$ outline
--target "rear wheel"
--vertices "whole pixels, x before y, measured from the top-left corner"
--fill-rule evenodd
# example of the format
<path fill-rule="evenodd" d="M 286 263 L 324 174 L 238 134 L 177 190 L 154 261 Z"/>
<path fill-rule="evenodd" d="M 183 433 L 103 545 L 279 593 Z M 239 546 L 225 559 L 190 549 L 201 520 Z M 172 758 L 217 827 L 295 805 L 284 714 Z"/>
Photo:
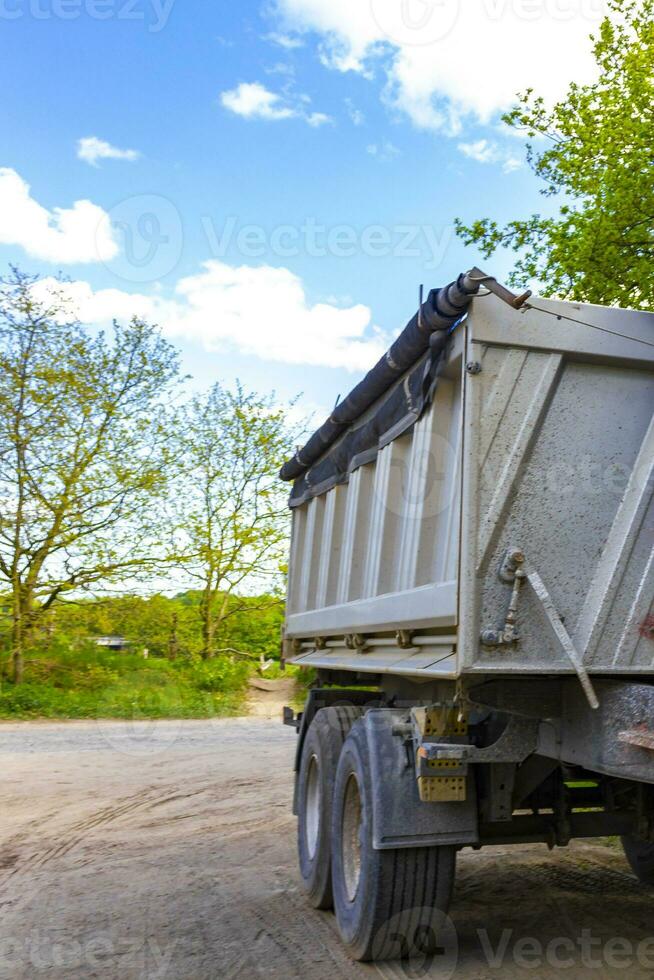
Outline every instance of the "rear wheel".
<path fill-rule="evenodd" d="M 654 885 L 654 843 L 649 843 L 632 836 L 622 836 L 622 843 L 627 859 L 635 875 L 642 883 Z"/>
<path fill-rule="evenodd" d="M 308 729 L 303 748 L 298 783 L 298 851 L 300 870 L 304 889 L 311 903 L 316 909 L 332 909 L 331 862 L 331 827 L 333 792 L 336 770 L 342 746 L 353 724 L 361 715 L 362 709 L 351 706 L 335 706 L 319 710 Z"/>
<path fill-rule="evenodd" d="M 332 879 L 335 910 L 340 934 L 350 953 L 357 960 L 383 960 L 419 955 L 427 956 L 447 950 L 449 933 L 453 928 L 445 916 L 450 904 L 455 874 L 456 851 L 454 847 L 427 847 L 386 850 L 374 850 L 372 831 L 372 785 L 366 735 L 363 725 L 356 724 L 343 746 L 336 776 L 332 825 Z"/>

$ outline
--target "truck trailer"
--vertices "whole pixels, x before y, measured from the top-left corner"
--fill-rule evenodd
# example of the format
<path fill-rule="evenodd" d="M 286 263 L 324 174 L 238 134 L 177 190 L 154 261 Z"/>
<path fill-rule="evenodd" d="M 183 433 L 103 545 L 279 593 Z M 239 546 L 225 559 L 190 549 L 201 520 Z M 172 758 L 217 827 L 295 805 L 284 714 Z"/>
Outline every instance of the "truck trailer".
<path fill-rule="evenodd" d="M 292 531 L 283 661 L 314 671 L 303 712 L 285 709 L 285 721 L 298 730 L 294 795 L 301 880 L 310 905 L 335 911 L 339 934 L 354 960 L 380 960 L 434 952 L 442 942 L 459 849 L 528 842 L 565 847 L 572 839 L 618 835 L 636 878 L 654 885 L 654 314 L 511 293 L 477 268 L 430 292 L 390 349 L 280 472 L 291 482 Z"/>

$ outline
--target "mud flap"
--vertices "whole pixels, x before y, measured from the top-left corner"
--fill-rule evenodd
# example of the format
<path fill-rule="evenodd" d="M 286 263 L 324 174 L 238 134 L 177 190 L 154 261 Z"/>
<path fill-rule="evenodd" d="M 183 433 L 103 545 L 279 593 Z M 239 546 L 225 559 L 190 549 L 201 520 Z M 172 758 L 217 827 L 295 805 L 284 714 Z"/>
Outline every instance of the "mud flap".
<path fill-rule="evenodd" d="M 468 775 L 467 799 L 461 802 L 427 803 L 420 800 L 412 754 L 412 743 L 393 733 L 393 727 L 406 721 L 407 712 L 388 709 L 370 709 L 363 718 L 370 753 L 373 794 L 373 845 L 376 850 L 445 845 L 473 845 L 479 843 L 479 835 L 476 790 L 472 768 Z"/>

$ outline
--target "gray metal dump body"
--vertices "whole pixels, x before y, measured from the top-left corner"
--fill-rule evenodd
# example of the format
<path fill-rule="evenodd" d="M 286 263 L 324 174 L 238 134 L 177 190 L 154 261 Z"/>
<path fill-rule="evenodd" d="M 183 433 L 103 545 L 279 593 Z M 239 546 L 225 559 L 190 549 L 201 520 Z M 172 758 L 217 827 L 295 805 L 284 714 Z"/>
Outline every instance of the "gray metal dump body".
<path fill-rule="evenodd" d="M 533 298 L 528 309 L 514 310 L 492 295 L 474 299 L 466 319 L 452 332 L 431 402 L 412 429 L 386 444 L 372 461 L 353 467 L 347 480 L 294 507 L 286 630 L 288 662 L 327 669 L 451 679 L 467 674 L 545 674 L 568 673 L 654 675 L 654 420 L 654 315 Z M 519 565 L 507 567 L 507 555 L 518 555 Z"/>

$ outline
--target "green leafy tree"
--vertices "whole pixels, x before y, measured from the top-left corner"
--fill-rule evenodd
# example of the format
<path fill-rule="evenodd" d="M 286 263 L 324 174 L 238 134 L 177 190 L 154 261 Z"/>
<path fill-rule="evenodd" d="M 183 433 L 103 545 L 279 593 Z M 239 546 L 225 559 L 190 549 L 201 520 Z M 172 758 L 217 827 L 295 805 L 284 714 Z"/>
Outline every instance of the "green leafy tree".
<path fill-rule="evenodd" d="M 226 622 L 246 608 L 251 612 L 279 602 L 287 546 L 288 520 L 285 489 L 277 477 L 281 463 L 292 451 L 292 439 L 283 410 L 275 406 L 273 399 L 245 392 L 239 385 L 234 393 L 215 385 L 206 396 L 193 398 L 181 414 L 178 430 L 179 485 L 173 501 L 177 551 L 183 556 L 182 567 L 199 595 L 197 609 L 202 631 L 202 656 L 208 659 L 217 653 Z M 278 593 L 261 597 L 256 603 L 246 600 L 247 593 L 264 591 Z"/>
<path fill-rule="evenodd" d="M 503 118 L 510 127 L 527 131 L 529 140 L 538 137 L 547 141 L 548 147 L 539 153 L 528 143 L 528 159 L 537 176 L 545 182 L 542 194 L 563 198 L 556 216 L 535 214 L 502 227 L 486 217 L 469 225 L 457 220 L 457 232 L 467 244 L 477 244 L 486 258 L 502 247 L 519 253 L 510 281 L 517 287 L 534 280 L 543 293 L 586 302 L 654 308 L 654 177 L 654 0 L 609 0 L 610 15 L 604 19 L 593 42 L 598 80 L 588 85 L 571 84 L 566 98 L 551 108 L 530 89 L 520 97 L 519 104 Z"/>
<path fill-rule="evenodd" d="M 178 374 L 176 353 L 151 326 L 135 318 L 127 327 L 116 324 L 110 334 L 85 329 L 68 312 L 63 292 L 15 270 L 0 283 L 0 583 L 10 596 L 11 655 L 15 682 L 23 678 L 24 655 L 55 602 L 73 594 L 98 589 L 151 572 L 157 561 L 152 502 L 164 491 L 169 460 L 163 402 Z"/>
<path fill-rule="evenodd" d="M 145 648 L 154 656 L 166 657 L 170 659 L 187 658 L 199 652 L 200 638 L 196 613 L 179 599 L 156 594 L 148 597 L 129 595 L 60 603 L 56 605 L 48 624 L 48 632 L 58 640 L 67 639 L 71 646 L 80 646 L 90 639 L 102 635 L 120 635 L 130 642 L 129 649 L 137 651 Z"/>

